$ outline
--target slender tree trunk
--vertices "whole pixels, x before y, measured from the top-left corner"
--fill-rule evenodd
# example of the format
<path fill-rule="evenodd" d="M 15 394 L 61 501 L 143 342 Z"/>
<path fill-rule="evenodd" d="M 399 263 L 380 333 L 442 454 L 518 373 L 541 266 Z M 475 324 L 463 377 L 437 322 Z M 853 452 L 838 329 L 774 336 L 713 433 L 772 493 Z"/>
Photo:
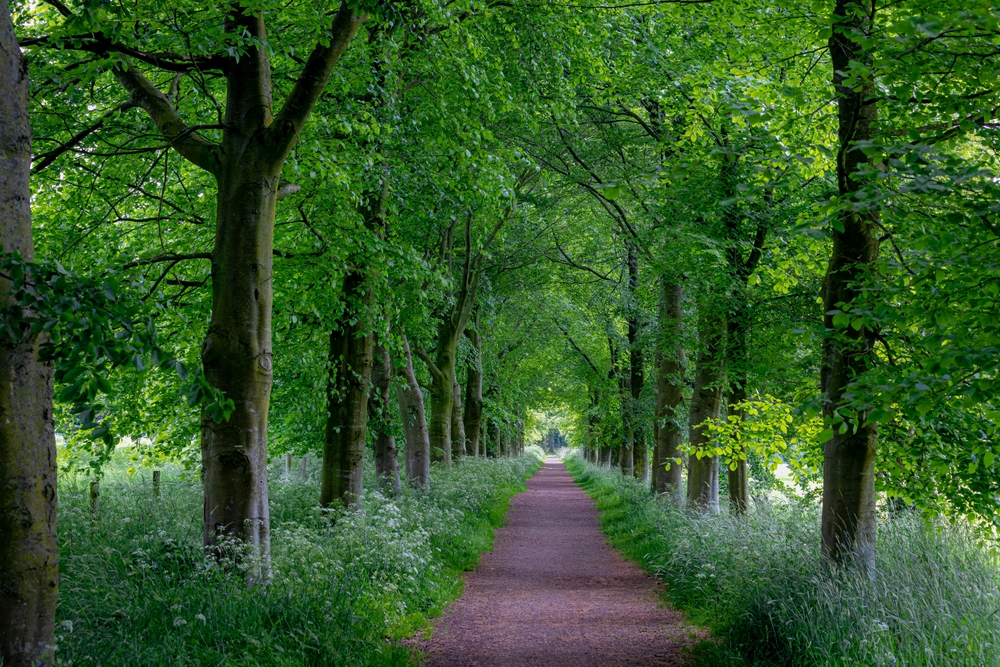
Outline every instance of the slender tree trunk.
<path fill-rule="evenodd" d="M 474 353 L 467 366 L 467 377 L 464 419 L 464 428 L 468 442 L 468 451 L 471 456 L 479 456 L 480 438 L 483 400 L 482 396 L 481 347 L 481 338 L 477 330 L 469 330 L 465 333 L 471 340 Z"/>
<path fill-rule="evenodd" d="M 834 315 L 860 296 L 880 251 L 876 232 L 877 214 L 847 207 L 840 215 L 833 232 L 833 248 L 824 283 L 824 303 L 826 334 L 823 372 L 824 414 L 829 423 L 843 417 L 843 428 L 834 422 L 834 436 L 825 444 L 822 522 L 823 554 L 833 563 L 853 561 L 873 577 L 875 565 L 876 516 L 874 474 L 877 440 L 876 424 L 867 423 L 867 410 L 852 415 L 846 397 L 853 381 L 870 367 L 875 332 L 866 326 L 858 330 L 851 326 L 836 328 L 833 323 Z M 833 33 L 829 41 L 834 73 L 833 81 L 838 99 L 839 145 L 837 164 L 839 195 L 849 203 L 863 185 L 855 178 L 863 168 L 870 167 L 871 161 L 856 144 L 872 138 L 872 126 L 877 117 L 875 90 L 871 82 L 847 85 L 846 80 L 853 73 L 852 62 L 868 68 L 873 58 L 850 35 L 855 31 L 866 34 L 871 30 L 872 17 L 853 2 L 837 0 L 834 15 Z"/>
<path fill-rule="evenodd" d="M 392 433 L 392 418 L 390 409 L 392 365 L 388 351 L 382 344 L 373 347 L 372 386 L 373 393 L 368 403 L 369 419 L 374 437 L 374 456 L 376 477 L 379 488 L 384 494 L 398 495 L 400 491 L 400 480 L 397 451 L 395 437 Z"/>
<path fill-rule="evenodd" d="M 631 452 L 626 454 L 626 463 L 630 469 L 625 474 L 632 474 L 645 481 L 648 473 L 648 454 L 643 429 L 637 422 L 638 402 L 645 382 L 644 371 L 644 358 L 639 339 L 641 324 L 639 320 L 639 310 L 635 295 L 638 288 L 639 274 L 638 256 L 633 243 L 627 243 L 627 259 L 629 298 L 627 323 L 629 347 L 629 381 L 628 388 L 630 392 L 629 423 L 629 434 L 626 438 L 626 446 Z"/>
<path fill-rule="evenodd" d="M 656 418 L 658 426 L 656 450 L 656 467 L 655 488 L 658 493 L 668 494 L 679 503 L 683 500 L 682 467 L 678 461 L 681 456 L 679 449 L 683 442 L 683 433 L 678 421 L 683 400 L 685 355 L 681 338 L 683 322 L 683 289 L 680 283 L 663 278 L 661 282 L 660 309 L 660 342 L 658 348 L 661 356 L 657 377 L 657 403 Z"/>
<path fill-rule="evenodd" d="M 463 408 L 461 398 L 461 387 L 457 380 L 454 383 L 454 396 L 452 426 L 452 454 L 453 458 L 463 458 L 467 455 L 466 446 L 466 435 L 464 423 Z"/>
<path fill-rule="evenodd" d="M 620 367 L 619 352 L 613 341 L 609 336 L 610 370 L 608 379 L 617 379 L 621 409 L 621 438 L 619 447 L 616 449 L 617 463 L 623 475 L 632 476 L 633 472 L 633 404 L 630 386 L 630 374 L 624 373 Z"/>
<path fill-rule="evenodd" d="M 500 428 L 498 423 L 494 421 L 490 421 L 488 425 L 488 431 L 490 443 L 493 445 L 492 452 L 492 458 L 499 458 L 502 454 L 500 436 Z"/>
<path fill-rule="evenodd" d="M 328 363 L 329 373 L 327 392 L 328 410 L 321 475 L 321 506 L 326 507 L 339 500 L 348 508 L 360 503 L 363 493 L 363 459 L 367 435 L 368 397 L 372 368 L 372 336 L 367 318 L 356 312 L 353 307 L 347 305 L 340 323 L 342 328 L 331 332 Z M 343 292 L 349 304 L 357 300 L 367 303 L 371 297 L 364 293 L 364 276 L 352 272 L 345 277 Z"/>
<path fill-rule="evenodd" d="M 56 449 L 52 417 L 52 367 L 38 361 L 38 337 L 16 344 L 0 342 L 0 412 L 5 416 L 0 422 L 0 662 L 9 667 L 52 665 L 54 658 L 54 623 L 59 577 L 58 547 L 56 537 Z M 34 261 L 30 205 L 31 128 L 29 118 L 29 87 L 27 63 L 23 58 L 11 22 L 7 0 L 0 0 L 0 185 L 0 243 L 4 252 L 18 252 L 26 261 Z M 6 293 L 11 285 L 0 277 L 0 293 Z"/>
<path fill-rule="evenodd" d="M 702 316 L 699 331 L 701 348 L 697 360 L 689 418 L 689 443 L 694 449 L 707 445 L 708 437 L 702 425 L 707 421 L 719 419 L 724 381 L 723 354 L 723 322 L 715 313 L 707 313 Z M 711 510 L 718 508 L 719 466 L 718 456 L 706 456 L 699 458 L 693 454 L 688 457 L 688 501 L 694 507 Z"/>
<path fill-rule="evenodd" d="M 403 336 L 404 365 L 403 370 L 406 385 L 397 388 L 397 397 L 404 428 L 406 444 L 406 476 L 408 484 L 425 491 L 429 490 L 430 445 L 426 421 L 423 396 L 414 372 L 409 344 L 405 336 Z"/>
<path fill-rule="evenodd" d="M 746 459 L 737 459 L 735 468 L 729 465 L 727 472 L 728 476 L 728 491 L 730 507 L 737 513 L 745 514 L 749 507 L 748 467 Z M 745 385 L 731 387 L 728 398 L 729 417 L 736 416 L 738 424 L 742 424 L 745 416 L 742 408 L 736 407 L 746 399 Z M 745 452 L 744 447 L 738 443 L 734 443 L 734 457 Z"/>

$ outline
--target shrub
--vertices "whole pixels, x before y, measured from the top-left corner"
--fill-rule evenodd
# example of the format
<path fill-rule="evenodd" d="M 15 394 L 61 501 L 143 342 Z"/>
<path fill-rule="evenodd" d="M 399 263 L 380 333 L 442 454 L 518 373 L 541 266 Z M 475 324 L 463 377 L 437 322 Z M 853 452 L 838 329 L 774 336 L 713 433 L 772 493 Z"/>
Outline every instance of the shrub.
<path fill-rule="evenodd" d="M 201 544 L 202 499 L 200 482 L 185 478 L 179 467 L 164 468 L 161 498 L 154 499 L 148 475 L 128 475 L 124 457 L 115 457 L 103 480 L 99 519 L 92 521 L 88 509 L 89 480 L 68 476 L 60 482 L 60 518 L 61 589 L 57 618 L 57 662 L 68 665 L 402 665 L 410 663 L 410 651 L 393 640 L 413 633 L 461 591 L 459 573 L 474 566 L 481 552 L 491 547 L 494 528 L 501 523 L 509 498 L 524 488 L 524 481 L 539 465 L 537 457 L 528 455 L 515 459 L 492 460 L 468 459 L 450 469 L 434 467 L 429 495 L 407 490 L 394 500 L 368 490 L 363 511 L 339 515 L 334 523 L 318 509 L 317 470 L 302 481 L 297 472 L 287 479 L 276 465 L 270 472 L 273 581 L 269 585 L 248 588 L 240 568 L 225 568 L 205 556 Z"/>
<path fill-rule="evenodd" d="M 812 501 L 777 503 L 751 511 L 747 516 L 693 514 L 652 496 L 640 482 L 622 476 L 616 469 L 598 468 L 576 457 L 568 462 L 573 477 L 594 497 L 602 513 L 602 525 L 615 544 L 663 580 L 674 603 L 697 621 L 709 625 L 724 640 L 701 654 L 703 664 L 839 666 L 976 667 L 1000 664 L 1000 565 L 995 554 L 968 526 L 923 520 L 917 513 L 886 514 L 880 518 L 875 582 L 850 570 L 825 574 L 820 558 L 819 507 Z"/>

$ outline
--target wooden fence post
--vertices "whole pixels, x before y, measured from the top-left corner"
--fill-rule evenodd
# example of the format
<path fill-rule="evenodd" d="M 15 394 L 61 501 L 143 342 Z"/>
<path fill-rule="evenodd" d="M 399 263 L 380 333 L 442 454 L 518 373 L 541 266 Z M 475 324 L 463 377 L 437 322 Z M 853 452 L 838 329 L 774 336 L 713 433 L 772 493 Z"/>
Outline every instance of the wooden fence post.
<path fill-rule="evenodd" d="M 100 489 L 100 482 L 95 480 L 90 482 L 89 506 L 91 517 L 95 521 L 98 517 Z"/>

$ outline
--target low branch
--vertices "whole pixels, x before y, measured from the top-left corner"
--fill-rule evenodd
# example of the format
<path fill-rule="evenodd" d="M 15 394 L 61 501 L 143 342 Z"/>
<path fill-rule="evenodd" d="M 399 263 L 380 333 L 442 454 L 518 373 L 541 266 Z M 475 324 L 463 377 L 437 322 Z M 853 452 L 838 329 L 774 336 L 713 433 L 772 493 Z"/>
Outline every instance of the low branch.
<path fill-rule="evenodd" d="M 422 346 L 416 346 L 412 349 L 417 355 L 427 366 L 431 374 L 435 379 L 441 381 L 444 377 L 442 372 L 436 365 Z"/>

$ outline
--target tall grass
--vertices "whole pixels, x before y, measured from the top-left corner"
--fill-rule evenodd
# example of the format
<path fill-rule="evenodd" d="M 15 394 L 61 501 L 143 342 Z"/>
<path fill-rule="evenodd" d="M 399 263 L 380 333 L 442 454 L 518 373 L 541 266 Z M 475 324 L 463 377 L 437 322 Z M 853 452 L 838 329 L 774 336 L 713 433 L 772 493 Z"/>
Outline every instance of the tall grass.
<path fill-rule="evenodd" d="M 1000 566 L 996 556 L 965 527 L 943 523 L 929 523 L 914 515 L 882 516 L 879 526 L 876 577 L 874 582 L 851 571 L 824 575 L 820 560 L 819 508 L 809 502 L 772 505 L 741 518 L 724 513 L 713 516 L 694 515 L 654 497 L 637 480 L 623 478 L 617 469 L 599 468 L 575 457 L 567 462 L 572 475 L 596 499 L 604 528 L 615 544 L 665 581 L 672 602 L 696 621 L 709 625 L 722 640 L 702 653 L 702 664 L 835 666 L 979 667 L 1000 665 Z"/>
<path fill-rule="evenodd" d="M 500 525 L 510 497 L 524 488 L 524 480 L 540 465 L 537 456 L 526 455 L 516 459 L 489 461 L 468 459 L 451 469 L 433 468 L 429 495 L 406 490 L 400 498 L 390 499 L 368 490 L 363 511 L 340 516 L 334 525 L 318 509 L 318 471 L 313 469 L 303 481 L 297 468 L 288 478 L 278 465 L 269 470 L 272 526 L 273 582 L 249 589 L 239 568 L 227 568 L 206 557 L 201 546 L 202 495 L 199 481 L 184 478 L 179 468 L 164 469 L 161 497 L 154 499 L 149 471 L 128 477 L 124 457 L 112 463 L 102 483 L 99 518 L 92 521 L 88 508 L 89 480 L 71 477 L 61 479 L 59 524 L 61 585 L 57 617 L 57 662 L 66 665 L 311 665 L 320 666 L 407 665 L 411 652 L 394 641 L 415 631 L 461 591 L 459 573 L 474 566 L 481 552 L 491 547 L 494 527 Z"/>

